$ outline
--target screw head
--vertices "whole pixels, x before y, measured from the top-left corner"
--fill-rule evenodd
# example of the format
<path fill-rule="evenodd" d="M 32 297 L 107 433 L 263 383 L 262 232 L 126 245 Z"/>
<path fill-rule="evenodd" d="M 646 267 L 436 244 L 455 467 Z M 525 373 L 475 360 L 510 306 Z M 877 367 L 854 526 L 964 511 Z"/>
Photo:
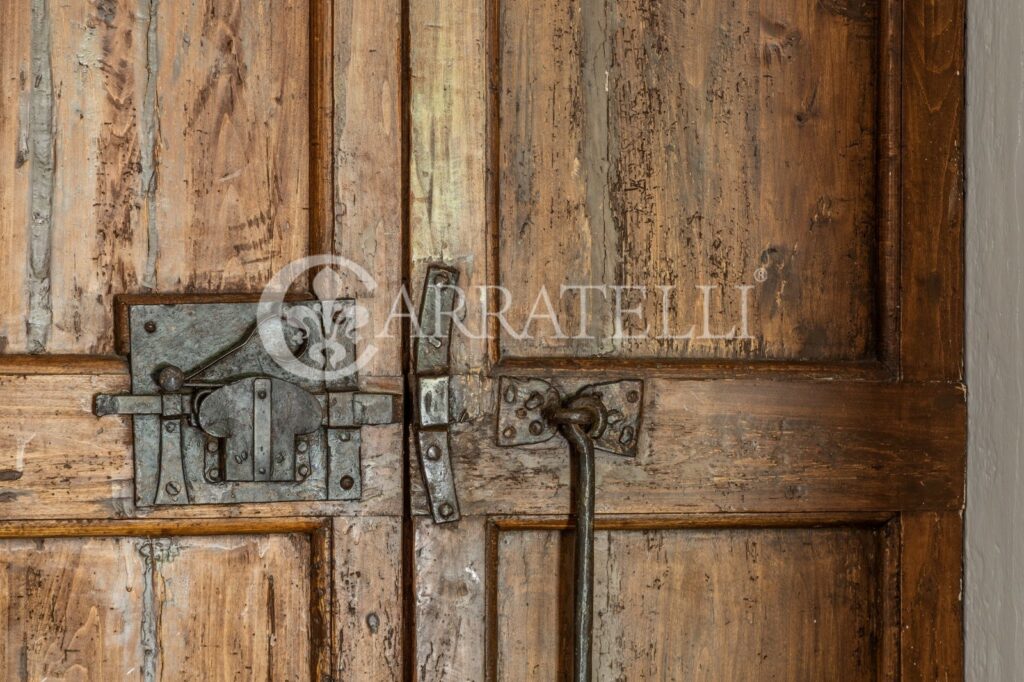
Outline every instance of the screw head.
<path fill-rule="evenodd" d="M 172 433 L 176 431 L 177 427 L 177 423 L 173 421 L 170 421 L 165 424 L 165 429 L 168 433 Z"/>
<path fill-rule="evenodd" d="M 452 517 L 454 513 L 454 508 L 449 502 L 444 502 L 438 507 L 438 512 L 441 517 L 446 519 Z"/>
<path fill-rule="evenodd" d="M 154 333 L 157 329 L 157 324 L 151 320 L 144 323 L 144 330 L 148 333 Z"/>
<path fill-rule="evenodd" d="M 300 441 L 297 445 L 297 451 L 301 453 L 305 453 L 308 449 L 308 444 L 304 441 Z"/>
<path fill-rule="evenodd" d="M 220 473 L 218 469 L 214 468 L 209 468 L 206 473 L 208 479 L 212 481 L 218 481 L 220 478 Z"/>
<path fill-rule="evenodd" d="M 529 428 L 530 433 L 535 436 L 539 435 L 543 432 L 544 428 L 543 423 L 538 420 L 535 420 L 530 423 Z"/>
<path fill-rule="evenodd" d="M 174 392 L 178 391 L 182 388 L 184 380 L 184 374 L 182 370 L 175 366 L 166 366 L 158 373 L 157 381 L 162 390 L 169 392 Z"/>
<path fill-rule="evenodd" d="M 502 434 L 504 438 L 508 439 L 512 439 L 516 434 L 516 429 L 512 426 L 508 426 L 503 430 Z"/>
<path fill-rule="evenodd" d="M 633 390 L 628 392 L 626 397 L 627 401 L 631 403 L 635 403 L 639 400 L 640 396 L 639 391 Z"/>
<path fill-rule="evenodd" d="M 352 435 L 347 432 L 343 431 L 339 434 L 339 439 L 344 442 L 347 442 L 351 440 L 351 436 Z"/>
<path fill-rule="evenodd" d="M 207 441 L 206 448 L 207 452 L 214 453 L 218 452 L 219 448 L 219 443 L 213 440 Z"/>
<path fill-rule="evenodd" d="M 354 486 L 355 482 L 353 477 L 346 475 L 341 478 L 339 482 L 340 485 L 343 490 L 351 490 Z"/>
<path fill-rule="evenodd" d="M 428 447 L 425 453 L 425 458 L 431 461 L 438 461 L 441 457 L 441 449 L 435 444 Z"/>
<path fill-rule="evenodd" d="M 308 466 L 303 464 L 299 466 L 297 471 L 298 475 L 302 478 L 306 478 L 309 474 L 310 470 Z"/>
<path fill-rule="evenodd" d="M 180 489 L 178 485 L 174 482 L 170 482 L 165 485 L 165 490 L 170 496 L 175 497 L 180 493 Z"/>
<path fill-rule="evenodd" d="M 261 390 L 257 392 L 257 395 L 258 399 L 262 400 L 267 398 L 267 393 L 265 390 Z"/>

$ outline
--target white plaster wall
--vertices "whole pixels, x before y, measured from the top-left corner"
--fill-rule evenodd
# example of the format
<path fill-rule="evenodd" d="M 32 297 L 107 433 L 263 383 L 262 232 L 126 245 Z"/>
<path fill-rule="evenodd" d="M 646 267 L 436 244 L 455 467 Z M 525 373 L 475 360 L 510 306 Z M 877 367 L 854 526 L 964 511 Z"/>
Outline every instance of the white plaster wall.
<path fill-rule="evenodd" d="M 966 679 L 973 682 L 1024 681 L 1024 511 L 1022 470 L 1024 463 L 1024 229 L 1024 0 L 968 0 L 967 115 L 967 380 L 969 388 L 969 451 L 966 532 L 965 616 L 966 624 Z"/>

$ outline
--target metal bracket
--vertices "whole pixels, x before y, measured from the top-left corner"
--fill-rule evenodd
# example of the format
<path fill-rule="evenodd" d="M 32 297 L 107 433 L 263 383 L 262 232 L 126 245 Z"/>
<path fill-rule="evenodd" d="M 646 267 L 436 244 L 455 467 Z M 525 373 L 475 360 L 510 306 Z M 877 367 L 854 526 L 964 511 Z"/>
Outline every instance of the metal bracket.
<path fill-rule="evenodd" d="M 632 457 L 636 455 L 643 400 L 643 382 L 639 380 L 626 380 L 602 383 L 585 386 L 567 399 L 563 399 L 558 390 L 548 382 L 535 378 L 501 377 L 499 383 L 499 405 L 497 419 L 496 440 L 498 445 L 506 447 L 542 443 L 554 437 L 558 431 L 556 425 L 547 418 L 547 412 L 554 407 L 583 396 L 595 397 L 602 405 L 604 422 L 592 433 L 595 449 L 619 456 Z"/>
<path fill-rule="evenodd" d="M 354 319 L 354 300 L 346 299 L 330 303 L 310 301 L 287 304 L 280 316 L 258 319 L 258 303 L 196 303 L 131 305 L 129 312 L 132 395 L 96 395 L 93 412 L 98 416 L 117 414 L 133 416 L 136 502 L 137 506 L 323 500 L 356 500 L 361 498 L 361 426 L 398 422 L 401 414 L 401 396 L 359 392 L 356 373 L 328 373 L 329 357 L 355 359 L 355 335 L 349 321 Z M 268 327 L 301 368 L 299 373 L 286 368 L 267 350 L 262 333 Z"/>
<path fill-rule="evenodd" d="M 417 454 L 434 523 L 445 523 L 459 520 L 460 514 L 451 459 L 449 382 L 452 315 L 454 311 L 459 273 L 456 269 L 439 265 L 430 265 L 427 271 L 419 317 L 419 333 L 416 340 L 415 359 L 416 386 L 415 427 Z"/>

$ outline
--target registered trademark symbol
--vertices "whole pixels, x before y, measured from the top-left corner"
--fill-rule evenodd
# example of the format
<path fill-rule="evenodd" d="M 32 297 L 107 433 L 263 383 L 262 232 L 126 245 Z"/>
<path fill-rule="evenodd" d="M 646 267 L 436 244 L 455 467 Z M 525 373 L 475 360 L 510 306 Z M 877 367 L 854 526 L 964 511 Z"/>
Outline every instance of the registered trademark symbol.
<path fill-rule="evenodd" d="M 765 267 L 760 267 L 755 270 L 754 274 L 754 278 L 756 282 L 761 283 L 765 282 L 768 278 L 768 273 Z"/>

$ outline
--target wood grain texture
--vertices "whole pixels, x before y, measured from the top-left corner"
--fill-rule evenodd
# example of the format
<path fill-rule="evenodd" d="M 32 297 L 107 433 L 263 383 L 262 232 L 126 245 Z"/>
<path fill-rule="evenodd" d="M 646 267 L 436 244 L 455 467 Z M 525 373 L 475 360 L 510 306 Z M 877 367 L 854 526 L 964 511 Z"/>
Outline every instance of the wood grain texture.
<path fill-rule="evenodd" d="M 902 634 L 901 680 L 908 682 L 963 679 L 963 520 L 960 511 L 937 513 L 905 514 L 901 517 L 902 572 L 901 577 Z"/>
<path fill-rule="evenodd" d="M 26 150 L 42 150 L 52 140 L 52 170 L 36 174 L 34 193 L 26 185 L 4 184 L 4 256 L 12 266 L 4 269 L 2 284 L 11 305 L 4 305 L 0 333 L 4 352 L 110 353 L 111 296 L 122 291 L 259 291 L 272 273 L 285 263 L 304 254 L 308 246 L 309 140 L 308 2 L 296 1 L 162 3 L 158 0 L 122 0 L 100 3 L 79 1 L 20 3 L 39 20 L 5 48 L 5 104 L 4 125 L 15 155 L 6 171 L 15 182 L 42 161 L 26 162 Z M 48 62 L 52 88 L 35 88 L 28 103 L 21 94 L 23 40 L 29 37 Z M 24 20 L 10 8 L 12 22 Z"/>
<path fill-rule="evenodd" d="M 28 232 L 30 205 L 30 173 L 31 169 L 29 123 L 31 80 L 31 2 L 4 3 L 0 10 L 0 20 L 6 35 L 0 46 L 0 141 L 0 170 L 3 174 L 0 183 L 0 268 L 3 284 L 0 288 L 0 353 L 26 347 L 26 325 L 28 301 L 25 289 L 21 284 L 26 280 L 28 261 Z"/>
<path fill-rule="evenodd" d="M 335 628 L 337 635 L 338 679 L 370 682 L 403 681 L 403 636 L 405 619 L 410 616 L 403 614 L 402 535 L 402 520 L 398 518 L 336 518 L 334 522 L 335 610 Z"/>
<path fill-rule="evenodd" d="M 645 412 L 636 459 L 597 456 L 597 508 L 600 513 L 857 511 L 956 509 L 962 504 L 966 422 L 964 395 L 957 387 L 866 382 L 760 381 L 680 381 L 655 378 L 645 383 Z M 560 438 L 532 447 L 500 448 L 494 444 L 493 408 L 486 401 L 491 392 L 484 388 L 466 400 L 479 410 L 454 427 L 452 452 L 462 514 L 565 513 L 569 508 L 570 474 L 567 449 Z M 418 476 L 412 476 L 414 512 L 426 512 Z M 582 381 L 576 378 L 561 385 L 569 396 Z"/>
<path fill-rule="evenodd" d="M 393 302 L 400 299 L 404 257 L 402 219 L 402 145 L 401 54 L 402 14 L 399 1 L 367 2 L 360 0 L 339 0 L 334 3 L 334 157 L 335 193 L 331 251 L 366 268 L 376 280 L 376 288 L 370 292 L 347 281 L 343 293 L 357 296 L 368 311 L 367 329 L 373 330 L 374 339 L 361 339 L 356 351 L 362 358 L 368 351 L 368 341 L 377 349 L 362 374 L 399 376 L 402 372 L 400 320 L 385 328 Z"/>
<path fill-rule="evenodd" d="M 212 538 L 185 538 L 153 541 L 148 554 L 153 604 L 153 628 L 160 648 L 156 665 L 162 679 L 191 679 L 201 670 L 205 679 L 236 680 L 241 672 L 245 678 L 296 681 L 310 679 L 309 646 L 325 646 L 310 640 L 309 537 L 300 535 L 273 535 L 261 537 L 227 536 Z"/>
<path fill-rule="evenodd" d="M 0 639 L 0 676 L 8 680 L 68 679 L 73 680 L 103 680 L 122 679 L 133 672 L 138 679 L 144 655 L 141 632 L 143 601 L 143 563 L 136 540 L 121 538 L 5 540 L 0 543 L 0 608 L 4 625 Z"/>
<path fill-rule="evenodd" d="M 549 325 L 544 340 L 502 337 L 503 356 L 585 355 L 855 360 L 870 357 L 875 351 L 876 163 L 878 64 L 878 20 L 876 4 L 753 2 L 696 4 L 617 2 L 536 5 L 526 0 L 497 1 L 499 157 L 499 279 L 517 295 L 508 317 L 521 330 L 542 286 L 552 295 L 564 333 L 596 339 L 555 339 Z M 748 339 L 706 339 L 742 325 L 742 285 L 751 285 Z M 583 285 L 648 288 L 590 293 L 590 307 L 581 314 L 580 295 L 573 291 L 558 301 L 560 287 Z M 645 320 L 626 312 L 619 335 L 681 336 L 696 325 L 692 339 L 616 338 L 616 304 L 626 311 L 638 306 Z M 718 287 L 706 301 L 700 286 Z M 675 287 L 665 301 L 657 286 Z M 712 324 L 703 328 L 705 310 Z"/>
<path fill-rule="evenodd" d="M 418 303 L 427 264 L 440 261 L 461 269 L 459 285 L 464 288 L 495 283 L 488 254 L 489 244 L 487 231 L 488 167 L 487 3 L 470 0 L 411 0 L 409 4 L 410 118 L 410 243 L 412 300 Z M 489 358 L 486 340 L 457 335 L 451 350 L 453 371 L 460 373 L 485 367 Z M 479 299 L 467 300 L 466 324 L 481 334 Z"/>
<path fill-rule="evenodd" d="M 141 537 L 62 538 L 7 540 L 0 543 L 0 608 L 6 617 L 0 666 L 8 679 L 119 679 L 132 676 L 148 680 L 193 680 L 198 672 L 208 680 L 234 680 L 241 674 L 250 679 L 309 680 L 309 643 L 307 630 L 310 608 L 308 573 L 309 541 L 305 534 L 288 535 L 155 538 Z"/>
<path fill-rule="evenodd" d="M 91 413 L 93 396 L 98 393 L 128 392 L 127 376 L 53 375 L 0 376 L 0 517 L 8 519 L 73 518 L 87 519 L 154 518 L 179 518 L 354 514 L 401 515 L 402 503 L 401 425 L 364 427 L 362 447 L 363 499 L 356 502 L 319 502 L 178 507 L 159 509 L 139 509 L 134 506 L 132 452 L 130 418 L 118 417 L 97 418 Z M 393 384 L 363 383 L 367 390 L 395 390 Z"/>
<path fill-rule="evenodd" d="M 596 679 L 803 679 L 874 680 L 878 647 L 880 550 L 878 531 L 872 528 L 796 529 L 664 530 L 599 531 L 595 539 L 595 600 L 594 667 Z M 497 594 L 496 680 L 566 679 L 568 668 L 560 652 L 570 648 L 572 538 L 555 531 L 503 531 L 496 542 L 497 582 L 488 588 Z"/>
<path fill-rule="evenodd" d="M 963 238 L 964 208 L 963 132 L 964 124 L 964 52 L 965 0 L 908 0 L 903 7 L 903 133 L 904 137 L 903 192 L 901 359 L 904 374 L 908 379 L 959 381 L 963 378 L 964 293 Z"/>
<path fill-rule="evenodd" d="M 486 535 L 485 520 L 480 518 L 464 518 L 457 524 L 436 525 L 429 518 L 414 520 L 415 546 L 413 588 L 415 592 L 415 651 L 412 678 L 418 682 L 433 680 L 480 680 L 483 676 L 485 644 L 485 589 Z"/>
<path fill-rule="evenodd" d="M 280 267 L 307 251 L 309 161 L 308 2 L 297 0 L 243 2 L 239 0 L 203 0 L 159 6 L 157 38 L 159 59 L 152 67 L 159 102 L 154 113 L 160 163 L 154 200 L 159 241 L 159 266 L 151 274 L 160 289 L 217 291 L 230 290 L 259 290 Z"/>

